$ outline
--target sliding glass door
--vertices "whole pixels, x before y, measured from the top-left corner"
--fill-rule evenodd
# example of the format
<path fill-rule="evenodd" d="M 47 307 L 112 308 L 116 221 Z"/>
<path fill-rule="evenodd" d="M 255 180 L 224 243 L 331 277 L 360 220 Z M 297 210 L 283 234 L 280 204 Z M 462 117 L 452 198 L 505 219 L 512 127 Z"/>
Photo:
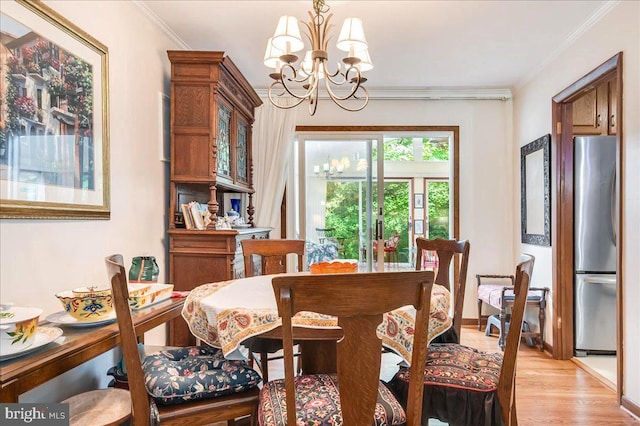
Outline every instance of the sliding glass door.
<path fill-rule="evenodd" d="M 376 188 L 380 184 L 377 177 L 382 175 L 382 165 L 372 161 L 372 153 L 378 149 L 379 140 L 374 138 L 357 138 L 351 139 L 322 137 L 322 139 L 300 135 L 300 199 L 304 208 L 301 212 L 300 223 L 300 230 L 306 240 L 319 245 L 334 243 L 338 245 L 338 257 L 345 259 L 357 259 L 365 265 L 367 270 L 372 270 L 374 261 L 372 240 L 382 236 L 382 225 L 377 226 L 380 214 L 379 206 L 383 206 L 384 201 L 376 199 L 381 192 Z M 378 253 L 381 259 L 383 253 Z"/>
<path fill-rule="evenodd" d="M 337 257 L 344 259 L 357 259 L 373 271 L 387 268 L 413 269 L 415 265 L 415 238 L 453 238 L 456 232 L 454 172 L 458 167 L 455 158 L 452 132 L 433 132 L 425 133 L 372 133 L 365 135 L 347 132 L 334 135 L 328 133 L 298 134 L 297 189 L 298 199 L 297 234 L 311 243 L 321 245 L 332 242 L 338 245 Z M 390 247 L 396 240 L 397 247 Z"/>

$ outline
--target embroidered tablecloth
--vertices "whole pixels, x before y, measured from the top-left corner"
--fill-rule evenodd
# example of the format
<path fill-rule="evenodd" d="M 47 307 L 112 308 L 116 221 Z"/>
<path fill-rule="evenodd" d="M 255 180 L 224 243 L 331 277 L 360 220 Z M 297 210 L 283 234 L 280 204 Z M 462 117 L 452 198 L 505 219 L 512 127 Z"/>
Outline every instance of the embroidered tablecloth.
<path fill-rule="evenodd" d="M 281 323 L 271 282 L 273 275 L 265 275 L 200 285 L 192 290 L 185 302 L 182 313 L 193 335 L 212 346 L 220 348 L 227 359 L 245 359 L 246 349 L 240 345 L 249 338 L 279 327 Z M 414 331 L 415 309 L 410 305 L 385 314 L 377 332 L 384 346 L 399 354 L 406 362 L 410 362 Z M 452 326 L 452 320 L 449 315 L 450 291 L 435 283 L 432 290 L 429 326 L 429 342 Z M 338 328 L 336 317 L 309 312 L 299 312 L 293 319 L 293 326 L 312 328 Z"/>

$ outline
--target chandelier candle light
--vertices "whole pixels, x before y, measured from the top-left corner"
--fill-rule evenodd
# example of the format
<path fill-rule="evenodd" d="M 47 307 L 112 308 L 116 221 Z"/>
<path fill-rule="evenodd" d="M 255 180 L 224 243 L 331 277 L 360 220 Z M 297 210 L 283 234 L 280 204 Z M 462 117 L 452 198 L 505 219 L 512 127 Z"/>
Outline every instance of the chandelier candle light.
<path fill-rule="evenodd" d="M 369 94 L 363 84 L 366 80 L 362 73 L 373 68 L 369 55 L 367 42 L 364 33 L 362 22 L 359 18 L 346 18 L 336 44 L 338 49 L 348 52 L 346 57 L 342 59 L 343 65 L 337 62 L 337 70 L 331 74 L 327 67 L 328 56 L 327 48 L 334 25 L 330 23 L 333 14 L 326 15 L 330 9 L 324 0 L 313 0 L 314 13 L 309 11 L 310 21 L 304 23 L 308 31 L 305 35 L 312 45 L 297 69 L 295 65 L 299 58 L 294 53 L 303 50 L 305 46 L 302 40 L 297 18 L 290 16 L 281 16 L 274 34 L 268 41 L 263 64 L 276 70 L 269 76 L 275 80 L 269 85 L 268 94 L 270 102 L 277 107 L 287 109 L 295 107 L 308 99 L 310 115 L 314 115 L 317 109 L 319 88 L 321 80 L 325 79 L 325 87 L 330 99 L 343 109 L 349 111 L 360 111 L 368 104 Z M 349 87 L 341 96 L 333 90 L 341 86 Z M 296 100 L 288 106 L 282 99 L 291 97 Z M 349 100 L 357 101 L 355 106 L 346 105 Z"/>

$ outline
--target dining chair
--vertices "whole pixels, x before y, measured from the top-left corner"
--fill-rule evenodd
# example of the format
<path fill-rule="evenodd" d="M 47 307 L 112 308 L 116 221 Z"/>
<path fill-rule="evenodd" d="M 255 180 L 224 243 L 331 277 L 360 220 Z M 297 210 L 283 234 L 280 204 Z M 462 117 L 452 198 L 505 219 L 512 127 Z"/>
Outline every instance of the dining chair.
<path fill-rule="evenodd" d="M 438 238 L 434 239 L 429 239 L 418 237 L 416 240 L 416 270 L 422 269 L 423 265 L 423 257 L 427 254 L 424 252 L 435 252 L 437 260 L 437 274 L 435 279 L 435 283 L 443 286 L 449 290 L 454 298 L 454 311 L 452 328 L 435 339 L 432 343 L 459 343 L 466 286 L 466 281 L 470 250 L 470 244 L 468 240 L 456 241 L 458 240 L 447 240 Z M 459 255 L 459 273 L 452 282 L 450 275 L 450 266 L 452 261 L 456 255 Z"/>
<path fill-rule="evenodd" d="M 258 417 L 260 426 L 284 426 L 288 424 L 330 424 L 356 426 L 376 424 L 419 426 L 420 422 L 423 386 L 422 370 L 418 368 L 410 379 L 408 393 L 410 402 L 405 411 L 379 378 L 381 365 L 382 343 L 376 332 L 384 313 L 408 305 L 413 305 L 416 310 L 414 339 L 411 360 L 412 365 L 424 365 L 426 359 L 430 302 L 434 274 L 430 271 L 335 274 L 322 274 L 299 276 L 275 276 L 272 283 L 282 324 L 285 364 L 285 378 L 265 383 L 261 391 Z M 292 317 L 300 311 L 310 311 L 336 317 L 344 335 L 337 343 L 337 374 L 321 374 L 294 376 L 293 363 L 293 340 Z"/>
<path fill-rule="evenodd" d="M 425 368 L 420 370 L 424 375 L 423 412 L 422 417 L 425 425 L 429 418 L 436 418 L 453 426 L 489 426 L 496 425 L 517 426 L 516 397 L 516 375 L 517 355 L 521 339 L 522 325 L 531 275 L 535 258 L 531 255 L 523 254 L 516 268 L 514 289 L 515 297 L 511 317 L 513 328 L 508 334 L 504 353 L 488 353 L 456 343 L 430 344 Z M 415 373 L 413 368 L 402 368 L 388 384 L 401 401 L 406 401 L 409 378 Z"/>
<path fill-rule="evenodd" d="M 269 239 L 249 239 L 241 241 L 244 259 L 245 271 L 245 277 L 252 277 L 260 273 L 263 275 L 287 272 L 287 267 L 286 258 L 288 254 L 295 254 L 297 257 L 297 267 L 298 271 L 303 271 L 304 264 L 305 244 L 305 240 Z M 250 352 L 250 359 L 253 363 L 254 353 L 258 353 L 261 371 L 264 382 L 268 381 L 268 362 L 273 360 L 282 359 L 282 356 L 268 356 L 282 349 L 282 343 L 280 340 L 254 337 L 248 345 Z M 257 272 L 254 256 L 260 256 L 260 268 Z"/>
<path fill-rule="evenodd" d="M 105 261 L 110 282 L 120 335 L 121 346 L 126 367 L 128 384 L 132 402 L 132 426 L 155 424 L 172 425 L 200 425 L 226 421 L 229 426 L 234 425 L 236 418 L 250 416 L 251 425 L 255 424 L 259 392 L 257 385 L 261 380 L 260 375 L 243 362 L 224 360 L 221 350 L 206 346 L 175 348 L 162 350 L 141 360 L 128 299 L 128 287 L 122 255 L 108 256 Z"/>

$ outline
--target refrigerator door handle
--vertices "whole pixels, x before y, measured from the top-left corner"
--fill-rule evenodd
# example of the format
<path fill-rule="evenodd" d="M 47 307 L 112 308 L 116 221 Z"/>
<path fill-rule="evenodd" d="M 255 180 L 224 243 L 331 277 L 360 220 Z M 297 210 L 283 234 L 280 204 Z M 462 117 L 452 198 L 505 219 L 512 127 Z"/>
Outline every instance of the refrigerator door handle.
<path fill-rule="evenodd" d="M 612 180 L 611 199 L 611 220 L 613 241 L 613 245 L 617 247 L 617 217 L 616 213 L 617 209 L 616 208 L 617 204 L 616 181 L 616 171 L 614 167 Z"/>
<path fill-rule="evenodd" d="M 602 277 L 597 278 L 585 277 L 583 280 L 584 283 L 597 284 L 616 284 L 616 278 L 612 278 Z"/>

